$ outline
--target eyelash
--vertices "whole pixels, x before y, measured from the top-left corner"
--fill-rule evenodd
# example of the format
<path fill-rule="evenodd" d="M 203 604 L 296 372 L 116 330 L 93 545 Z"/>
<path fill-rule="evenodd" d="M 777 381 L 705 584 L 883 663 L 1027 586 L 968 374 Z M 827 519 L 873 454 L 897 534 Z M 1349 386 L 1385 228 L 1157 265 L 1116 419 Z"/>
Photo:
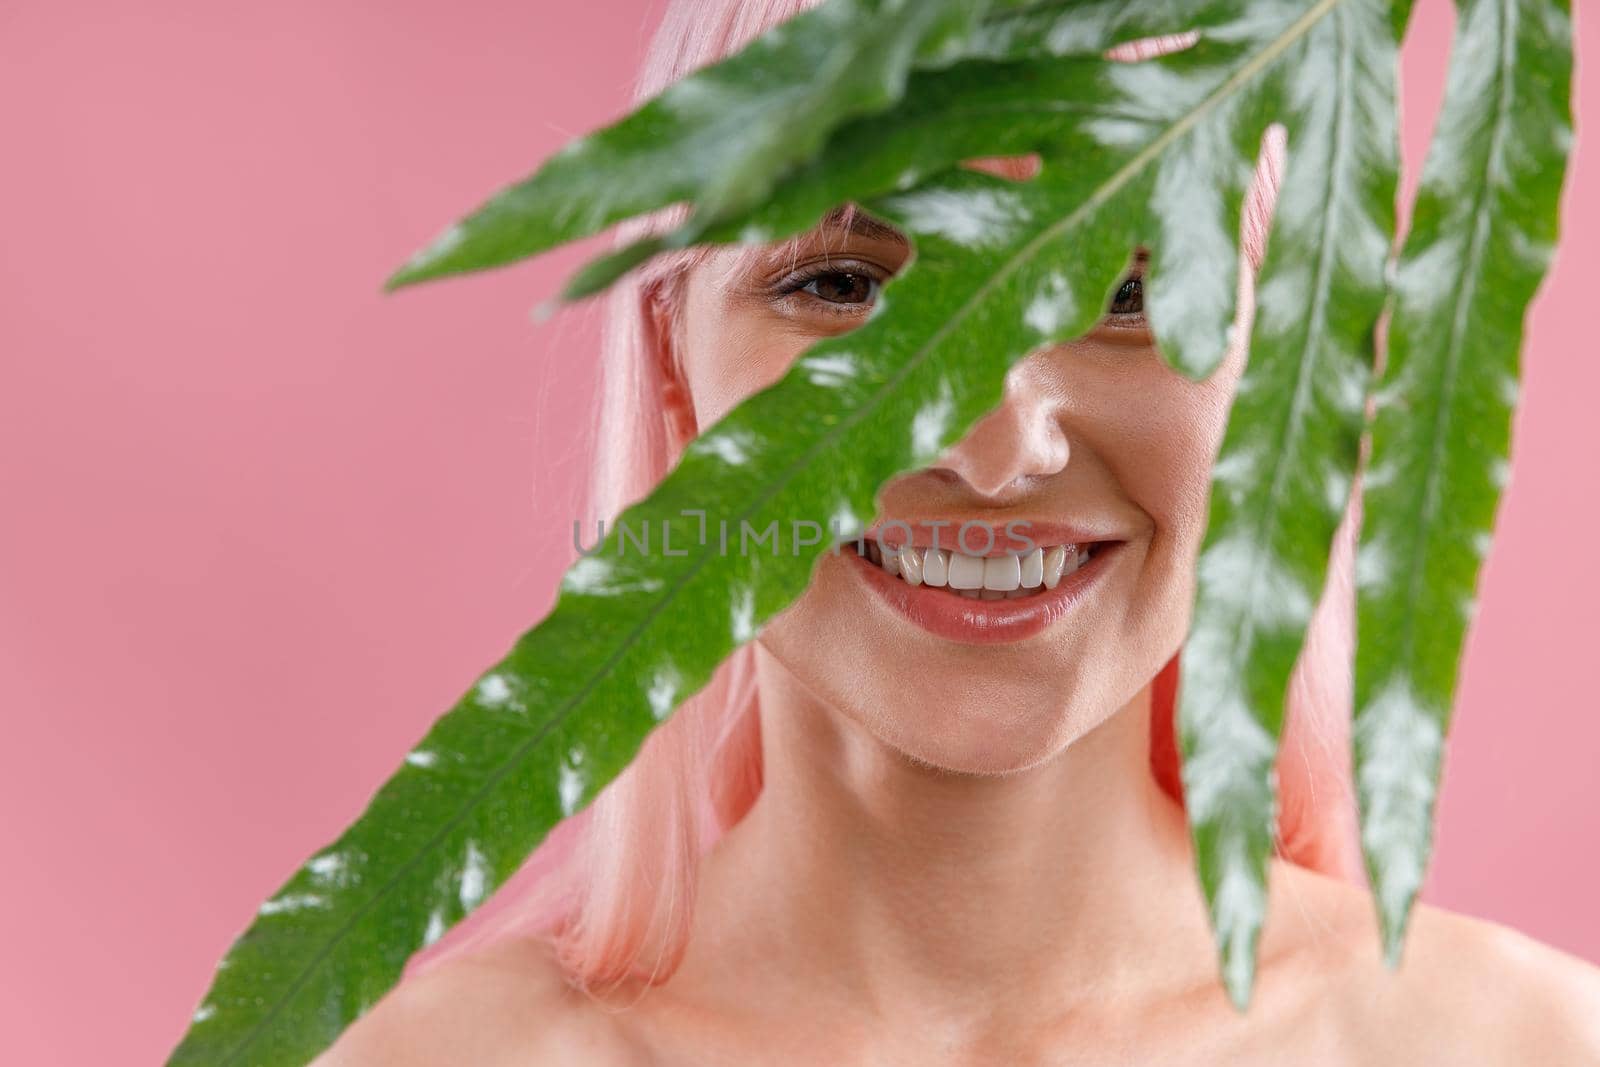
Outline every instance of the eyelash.
<path fill-rule="evenodd" d="M 832 276 L 864 278 L 871 283 L 874 299 L 883 282 L 877 270 L 863 263 L 827 261 L 796 269 L 778 283 L 777 290 L 782 298 L 793 298 L 806 291 L 807 287 L 822 279 Z M 1143 272 L 1137 272 L 1124 279 L 1112 297 L 1105 316 L 1125 327 L 1142 326 L 1145 320 L 1143 302 Z M 826 313 L 838 315 L 857 315 L 872 306 L 873 299 L 856 303 L 830 301 L 816 294 L 809 294 L 810 302 Z M 1118 311 L 1117 306 L 1123 302 L 1137 306 Z"/>
<path fill-rule="evenodd" d="M 1143 299 L 1143 275 L 1139 271 L 1123 280 L 1114 294 L 1106 313 L 1107 319 L 1116 322 L 1123 327 L 1142 326 L 1145 321 Z M 1127 310 L 1117 311 L 1117 305 L 1125 301 L 1132 303 L 1136 302 L 1136 307 Z"/>
<path fill-rule="evenodd" d="M 868 264 L 856 261 L 825 261 L 798 268 L 779 281 L 775 288 L 778 296 L 783 299 L 793 299 L 804 295 L 812 306 L 826 314 L 849 316 L 859 315 L 871 307 L 884 280 L 883 271 Z M 807 286 L 830 276 L 856 277 L 865 279 L 872 285 L 872 295 L 866 302 L 846 303 L 828 300 L 818 295 L 805 292 Z"/>

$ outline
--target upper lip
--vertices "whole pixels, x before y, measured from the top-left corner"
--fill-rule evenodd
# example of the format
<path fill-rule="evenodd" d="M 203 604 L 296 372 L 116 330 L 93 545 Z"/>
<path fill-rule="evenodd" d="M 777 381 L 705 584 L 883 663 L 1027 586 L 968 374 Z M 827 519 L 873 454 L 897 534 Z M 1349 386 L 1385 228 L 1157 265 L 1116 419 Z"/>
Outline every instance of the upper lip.
<path fill-rule="evenodd" d="M 970 527 L 966 541 L 976 555 L 1000 556 L 1026 548 L 1025 538 L 1040 547 L 1067 544 L 1083 545 L 1088 543 L 1126 540 L 1120 533 L 1099 524 L 1054 521 L 1013 516 L 948 515 L 916 518 L 891 517 L 868 527 L 862 536 L 862 540 L 874 540 L 891 547 L 940 548 L 944 550 L 964 551 L 957 538 L 964 524 L 978 524 Z M 983 533 L 984 526 L 993 531 L 993 544 L 980 553 L 988 540 Z M 907 525 L 912 535 L 907 539 Z"/>

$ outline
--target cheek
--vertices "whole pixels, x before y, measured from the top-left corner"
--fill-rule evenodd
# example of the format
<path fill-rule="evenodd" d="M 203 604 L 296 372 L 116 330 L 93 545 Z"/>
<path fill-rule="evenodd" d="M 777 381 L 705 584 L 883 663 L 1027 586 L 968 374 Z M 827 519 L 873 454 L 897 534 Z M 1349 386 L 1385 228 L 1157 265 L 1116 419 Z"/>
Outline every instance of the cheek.
<path fill-rule="evenodd" d="M 1158 372 L 1160 380 L 1151 382 L 1126 409 L 1133 413 L 1118 420 L 1126 444 L 1121 450 L 1117 474 L 1127 492 L 1154 520 L 1158 535 L 1174 549 L 1195 550 L 1204 531 L 1212 468 L 1221 440 L 1238 375 L 1238 361 L 1231 356 L 1210 379 L 1195 382 L 1163 366 Z"/>
<path fill-rule="evenodd" d="M 813 340 L 774 323 L 769 317 L 735 307 L 718 288 L 713 268 L 703 267 L 691 272 L 686 288 L 683 327 L 684 351 L 682 355 L 684 375 L 693 401 L 697 424 L 703 429 L 720 419 L 749 396 L 777 380 Z"/>
<path fill-rule="evenodd" d="M 1167 524 L 1189 541 L 1197 543 L 1203 531 L 1209 497 L 1211 470 L 1226 419 L 1228 394 L 1208 384 L 1186 383 L 1164 435 L 1163 446 L 1167 459 L 1161 467 L 1165 483 L 1160 490 Z"/>

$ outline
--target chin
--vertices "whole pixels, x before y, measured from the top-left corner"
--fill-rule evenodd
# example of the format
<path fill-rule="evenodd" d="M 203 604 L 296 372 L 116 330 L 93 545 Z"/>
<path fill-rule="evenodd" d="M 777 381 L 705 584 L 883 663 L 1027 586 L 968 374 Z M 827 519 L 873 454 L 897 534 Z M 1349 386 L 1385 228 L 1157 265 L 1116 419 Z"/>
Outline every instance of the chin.
<path fill-rule="evenodd" d="M 1048 689 L 990 684 L 977 693 L 963 692 L 954 683 L 943 690 L 943 697 L 930 693 L 918 700 L 888 700 L 879 708 L 841 708 L 885 744 L 922 765 L 955 773 L 977 775 L 1005 775 L 1027 771 L 1051 761 L 1116 713 L 1141 689 L 1146 679 L 1131 679 L 1120 685 L 1108 679 L 1069 679 L 1073 672 L 1063 670 L 1059 684 Z"/>
<path fill-rule="evenodd" d="M 1050 761 L 1088 729 L 1073 724 L 1064 709 L 1052 714 L 1040 714 L 988 720 L 976 716 L 964 722 L 946 723 L 909 722 L 898 716 L 886 715 L 860 720 L 884 745 L 925 768 L 956 774 L 979 776 L 1002 776 L 1026 771 Z"/>
<path fill-rule="evenodd" d="M 766 630 L 760 643 L 814 699 L 819 711 L 854 733 L 866 735 L 918 765 L 957 774 L 995 776 L 1020 773 L 1050 761 L 1117 711 L 1148 681 L 1118 655 L 1087 656 L 1073 640 L 1044 640 L 1009 646 L 972 647 L 938 640 L 896 625 L 876 626 L 869 607 L 848 596 L 832 597 L 823 581 Z"/>

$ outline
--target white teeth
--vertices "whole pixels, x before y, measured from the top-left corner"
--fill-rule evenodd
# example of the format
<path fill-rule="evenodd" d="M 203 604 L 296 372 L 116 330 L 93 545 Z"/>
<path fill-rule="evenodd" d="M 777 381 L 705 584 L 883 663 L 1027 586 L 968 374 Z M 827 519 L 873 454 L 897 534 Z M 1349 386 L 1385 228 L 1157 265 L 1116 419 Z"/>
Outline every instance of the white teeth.
<path fill-rule="evenodd" d="M 1041 579 L 1045 589 L 1053 589 L 1057 587 L 1062 576 L 1066 557 L 1066 547 L 1057 545 L 1052 547 L 1043 554 Z"/>
<path fill-rule="evenodd" d="M 948 561 L 947 579 L 950 588 L 961 590 L 977 590 L 983 587 L 986 568 L 984 558 L 971 556 L 960 553 L 953 553 Z"/>
<path fill-rule="evenodd" d="M 983 586 L 985 590 L 1004 592 L 1020 588 L 1020 558 L 1015 555 L 1007 554 L 1001 556 L 985 558 L 983 562 Z"/>
<path fill-rule="evenodd" d="M 1043 581 L 1043 550 L 1036 547 L 1033 551 L 1022 557 L 1020 565 L 1020 585 L 1025 588 L 1031 589 L 1039 587 Z"/>
<path fill-rule="evenodd" d="M 913 586 L 945 587 L 971 599 L 995 600 L 1020 598 L 1040 589 L 1053 589 L 1091 558 L 1091 546 L 1061 545 L 1036 548 L 1022 556 L 1008 554 L 992 557 L 979 557 L 942 549 L 884 548 L 870 542 L 863 554 L 891 576 L 898 576 Z"/>
<path fill-rule="evenodd" d="M 920 586 L 923 582 L 923 560 L 919 551 L 914 548 L 907 547 L 901 550 L 899 564 L 901 577 L 909 584 L 913 586 Z"/>

